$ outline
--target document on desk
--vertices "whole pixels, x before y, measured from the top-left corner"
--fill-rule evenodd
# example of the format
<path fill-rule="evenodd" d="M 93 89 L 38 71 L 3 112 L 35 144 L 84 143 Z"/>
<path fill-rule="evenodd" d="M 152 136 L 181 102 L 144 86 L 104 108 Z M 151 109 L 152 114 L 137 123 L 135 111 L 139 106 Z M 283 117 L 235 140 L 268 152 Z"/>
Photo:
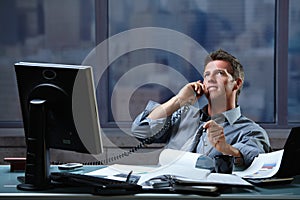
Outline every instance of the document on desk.
<path fill-rule="evenodd" d="M 252 164 L 246 170 L 242 171 L 236 171 L 233 173 L 243 178 L 259 179 L 266 178 L 270 178 L 274 176 L 278 171 L 279 170 L 284 150 L 280 150 L 269 153 L 265 153 L 261 154 L 253 160 Z"/>
<path fill-rule="evenodd" d="M 132 176 L 139 177 L 138 184 L 141 184 L 150 179 L 156 177 L 164 175 L 176 175 L 176 176 L 193 178 L 202 179 L 206 178 L 210 171 L 205 169 L 195 168 L 197 159 L 201 154 L 197 154 L 193 153 L 169 149 L 165 149 L 160 153 L 159 160 L 159 164 L 156 166 L 151 166 L 125 165 L 117 164 L 111 165 L 105 168 L 94 171 L 86 174 L 88 175 L 99 176 L 105 176 L 111 179 L 123 180 L 127 177 L 125 175 L 132 171 Z"/>
<path fill-rule="evenodd" d="M 196 168 L 196 164 L 197 160 L 201 154 L 188 152 L 169 149 L 164 149 L 161 153 L 159 157 L 159 163 L 157 166 L 153 166 L 147 167 L 148 166 L 128 165 L 116 164 L 91 172 L 90 172 L 85 175 L 98 176 L 104 176 L 111 179 L 120 180 L 125 180 L 127 175 L 132 171 L 132 177 L 138 177 L 137 185 L 143 185 L 149 180 L 159 176 L 168 175 L 172 176 L 181 181 L 186 181 L 191 183 L 206 184 L 215 184 L 238 185 L 243 185 L 247 186 L 252 185 L 238 176 L 230 174 L 223 174 L 211 173 L 210 170 L 198 168 Z"/>
<path fill-rule="evenodd" d="M 244 180 L 240 177 L 236 175 L 232 174 L 211 173 L 210 173 L 206 178 L 206 179 L 201 180 L 193 179 L 182 177 L 175 177 L 175 181 L 178 183 L 190 185 L 225 185 L 244 186 L 252 186 L 252 184 Z"/>

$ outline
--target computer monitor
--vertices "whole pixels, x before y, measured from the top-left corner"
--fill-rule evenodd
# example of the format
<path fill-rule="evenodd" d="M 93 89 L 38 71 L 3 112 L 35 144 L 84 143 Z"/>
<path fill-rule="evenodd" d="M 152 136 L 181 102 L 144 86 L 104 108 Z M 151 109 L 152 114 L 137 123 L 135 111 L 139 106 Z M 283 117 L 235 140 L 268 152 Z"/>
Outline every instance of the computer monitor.
<path fill-rule="evenodd" d="M 18 189 L 27 190 L 38 190 L 46 188 L 50 186 L 50 167 L 49 148 L 60 149 L 92 154 L 99 154 L 103 151 L 95 90 L 92 69 L 90 66 L 83 66 L 47 63 L 40 63 L 20 62 L 15 64 L 15 70 L 22 114 L 27 148 L 25 175 L 25 183 L 18 185 Z"/>

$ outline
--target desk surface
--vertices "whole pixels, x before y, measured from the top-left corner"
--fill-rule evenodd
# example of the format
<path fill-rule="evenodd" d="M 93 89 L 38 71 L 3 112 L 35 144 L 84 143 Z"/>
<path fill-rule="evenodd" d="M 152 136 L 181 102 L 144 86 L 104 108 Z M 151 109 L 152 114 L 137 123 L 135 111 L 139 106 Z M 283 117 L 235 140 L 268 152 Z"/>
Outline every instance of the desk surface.
<path fill-rule="evenodd" d="M 233 187 L 226 190 L 219 196 L 215 197 L 196 195 L 189 195 L 167 194 L 140 194 L 124 196 L 100 196 L 89 194 L 83 193 L 79 191 L 73 191 L 62 189 L 63 188 L 57 189 L 57 188 L 44 191 L 34 192 L 20 191 L 15 187 L 20 183 L 16 180 L 18 176 L 24 176 L 24 172 L 10 172 L 10 167 L 7 165 L 2 165 L 0 168 L 0 198 L 3 199 L 53 199 L 57 200 L 62 199 L 102 199 L 100 200 L 109 199 L 178 199 L 253 199 L 300 199 L 300 176 L 295 177 L 295 180 L 291 184 L 283 185 L 277 185 L 261 187 L 256 187 L 252 189 L 246 188 L 237 188 Z M 94 166 L 85 166 L 82 172 L 87 172 L 96 169 L 100 167 Z M 50 171 L 56 171 L 58 167 L 52 166 Z"/>

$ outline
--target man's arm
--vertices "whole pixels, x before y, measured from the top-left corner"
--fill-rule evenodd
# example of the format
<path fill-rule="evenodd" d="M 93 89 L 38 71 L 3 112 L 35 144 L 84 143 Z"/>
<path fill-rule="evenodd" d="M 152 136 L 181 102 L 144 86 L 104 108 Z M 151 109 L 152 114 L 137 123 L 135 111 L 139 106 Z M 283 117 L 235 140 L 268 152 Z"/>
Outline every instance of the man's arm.
<path fill-rule="evenodd" d="M 149 119 L 155 119 L 164 118 L 171 115 L 173 113 L 181 107 L 188 104 L 193 104 L 203 94 L 204 88 L 203 84 L 199 81 L 196 82 L 188 83 L 180 90 L 178 94 L 163 104 L 154 109 L 148 116 Z"/>
<path fill-rule="evenodd" d="M 192 104 L 199 97 L 203 94 L 203 87 L 199 80 L 198 82 L 189 83 L 182 88 L 179 93 L 168 101 L 163 104 L 162 105 L 152 101 L 150 101 L 143 112 L 136 117 L 132 124 L 131 131 L 134 136 L 140 139 L 143 139 L 151 137 L 164 130 L 169 133 L 169 125 L 171 128 L 174 124 L 174 118 L 172 118 L 172 115 L 177 116 L 176 112 L 180 112 L 180 107 L 187 104 Z M 160 142 L 164 141 L 164 135 L 159 134 L 162 140 L 159 139 Z"/>

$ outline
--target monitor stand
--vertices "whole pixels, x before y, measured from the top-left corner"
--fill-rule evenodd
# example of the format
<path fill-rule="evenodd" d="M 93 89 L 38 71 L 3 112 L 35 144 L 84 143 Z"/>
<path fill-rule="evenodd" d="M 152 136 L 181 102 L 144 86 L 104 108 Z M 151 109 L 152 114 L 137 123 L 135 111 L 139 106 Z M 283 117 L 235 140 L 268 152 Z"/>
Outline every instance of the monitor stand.
<path fill-rule="evenodd" d="M 43 190 L 49 188 L 51 185 L 50 177 L 49 174 L 50 170 L 49 148 L 47 147 L 46 140 L 46 100 L 35 99 L 30 101 L 29 106 L 29 124 L 28 131 L 26 136 L 27 152 L 26 156 L 25 179 L 25 183 L 17 185 L 17 188 L 21 190 L 32 190 L 30 191 L 39 190 Z"/>

